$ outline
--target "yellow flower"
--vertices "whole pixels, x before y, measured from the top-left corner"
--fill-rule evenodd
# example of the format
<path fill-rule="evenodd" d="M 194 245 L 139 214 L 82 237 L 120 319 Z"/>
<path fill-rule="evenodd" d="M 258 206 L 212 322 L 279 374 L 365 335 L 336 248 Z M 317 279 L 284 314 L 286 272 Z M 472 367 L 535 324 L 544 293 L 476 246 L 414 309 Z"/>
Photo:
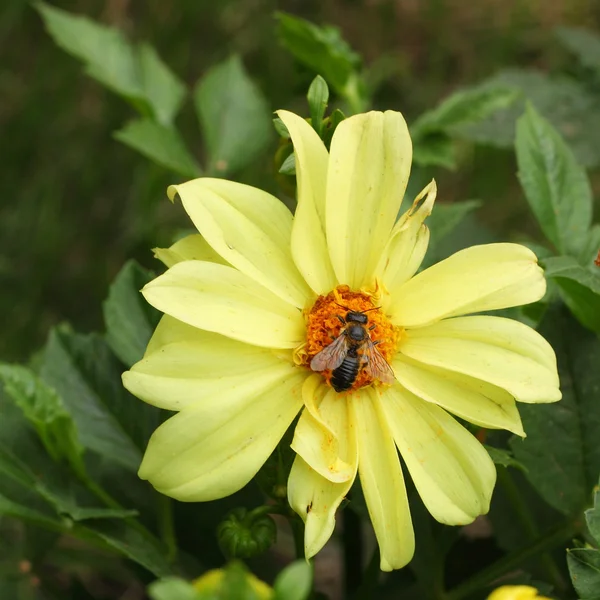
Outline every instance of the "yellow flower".
<path fill-rule="evenodd" d="M 232 494 L 251 480 L 299 413 L 292 446 L 297 454 L 289 479 L 288 495 L 291 506 L 304 520 L 306 556 L 316 555 L 332 534 L 336 510 L 358 474 L 381 551 L 381 569 L 392 570 L 408 564 L 414 552 L 414 537 L 398 450 L 430 514 L 440 522 L 460 526 L 487 512 L 496 477 L 495 466 L 480 442 L 448 413 L 483 427 L 505 429 L 524 436 L 515 401 L 531 403 L 558 401 L 560 396 L 554 351 L 537 332 L 518 322 L 494 316 L 460 316 L 535 302 L 543 296 L 547 285 L 533 253 L 523 246 L 505 243 L 470 247 L 416 275 L 427 248 L 429 233 L 424 221 L 432 209 L 437 189 L 433 180 L 396 223 L 411 166 L 412 146 L 405 121 L 399 112 L 372 112 L 345 119 L 334 133 L 330 154 L 306 120 L 286 111 L 278 111 L 292 138 L 296 157 L 298 204 L 294 217 L 277 198 L 255 188 L 224 180 L 201 178 L 168 189 L 171 199 L 178 195 L 199 232 L 156 254 L 170 268 L 142 290 L 147 301 L 165 314 L 149 344 L 145 357 L 123 376 L 126 387 L 145 402 L 179 413 L 160 426 L 152 437 L 139 472 L 161 492 L 183 501 L 208 501 Z M 348 358 L 339 369 L 321 352 L 341 336 L 339 359 Z M 352 321 L 351 311 L 366 317 L 367 325 Z M 359 339 L 366 329 L 369 341 Z"/>
<path fill-rule="evenodd" d="M 536 588 L 523 585 L 517 586 L 503 586 L 495 590 L 489 595 L 487 600 L 551 600 L 544 596 L 539 596 L 537 592 Z"/>
<path fill-rule="evenodd" d="M 226 577 L 226 571 L 222 569 L 215 569 L 206 572 L 192 583 L 194 587 L 198 592 L 213 593 L 222 591 L 222 587 Z M 270 600 L 273 596 L 272 588 L 249 572 L 241 571 L 248 587 L 254 594 L 257 600 Z"/>

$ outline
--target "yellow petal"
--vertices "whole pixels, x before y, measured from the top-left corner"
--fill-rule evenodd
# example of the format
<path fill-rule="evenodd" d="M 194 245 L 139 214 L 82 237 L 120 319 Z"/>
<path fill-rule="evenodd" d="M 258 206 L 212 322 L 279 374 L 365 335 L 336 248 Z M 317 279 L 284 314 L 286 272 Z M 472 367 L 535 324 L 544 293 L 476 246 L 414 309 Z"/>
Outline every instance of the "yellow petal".
<path fill-rule="evenodd" d="M 228 264 L 206 241 L 200 234 L 192 234 L 183 238 L 168 248 L 154 248 L 153 251 L 155 257 L 168 267 L 170 267 L 185 260 L 199 260 L 224 264 Z"/>
<path fill-rule="evenodd" d="M 265 192 L 247 185 L 221 179 L 199 178 L 180 185 L 169 186 L 168 193 L 171 200 L 178 194 L 186 211 L 203 237 L 213 249 L 229 263 L 286 301 L 300 308 L 304 308 L 307 300 L 312 294 L 293 262 L 290 250 L 290 240 L 292 224 L 292 216 L 288 209 L 276 198 Z"/>
<path fill-rule="evenodd" d="M 357 433 L 360 481 L 380 549 L 380 566 L 383 571 L 390 571 L 405 566 L 412 558 L 415 546 L 414 535 L 402 472 L 397 452 L 377 390 L 373 388 L 365 388 L 354 394 L 349 403 L 351 408 L 352 422 Z"/>
<path fill-rule="evenodd" d="M 404 387 L 423 400 L 437 404 L 452 413 L 472 423 L 488 428 L 505 429 L 524 437 L 525 435 L 519 413 L 513 396 L 504 390 L 481 380 L 443 369 L 424 365 L 408 358 L 399 353 L 392 362 L 396 378 Z"/>
<path fill-rule="evenodd" d="M 470 247 L 458 252 L 415 276 L 399 288 L 390 311 L 392 322 L 403 327 L 421 327 L 451 316 L 498 309 L 530 303 L 541 299 L 545 293 L 546 285 L 543 273 L 534 254 L 527 248 L 517 244 L 502 243 Z"/>
<path fill-rule="evenodd" d="M 293 440 L 291 446 L 298 455 L 321 476 L 333 482 L 343 482 L 355 478 L 356 466 L 348 457 L 352 457 L 355 453 L 348 445 L 348 433 L 349 425 L 347 415 L 346 401 L 331 388 L 325 385 L 321 376 L 314 374 L 305 381 L 302 391 L 304 403 L 307 407 L 303 412 L 296 426 Z"/>
<path fill-rule="evenodd" d="M 337 402 L 339 406 L 334 408 L 339 418 L 338 429 L 344 458 L 352 467 L 352 475 L 346 482 L 335 483 L 323 477 L 313 469 L 298 455 L 295 460 L 290 475 L 288 485 L 288 499 L 291 507 L 301 516 L 305 523 L 305 553 L 308 559 L 315 555 L 324 545 L 332 534 L 335 524 L 335 513 L 341 502 L 350 489 L 356 476 L 358 459 L 357 453 L 355 432 L 348 420 L 347 409 L 347 401 L 338 397 Z"/>
<path fill-rule="evenodd" d="M 284 301 L 246 275 L 230 267 L 202 261 L 185 261 L 175 265 L 162 275 L 145 286 L 142 292 L 149 303 L 156 308 L 189 325 L 224 335 L 254 345 L 276 348 L 295 348 L 304 340 L 305 324 L 300 310 Z"/>
<path fill-rule="evenodd" d="M 216 334 L 196 329 L 197 335 L 192 339 L 186 339 L 161 346 L 159 350 L 149 353 L 122 376 L 124 386 L 137 397 L 151 404 L 168 410 L 177 411 L 205 403 L 213 403 L 217 396 L 222 402 L 229 402 L 230 398 L 245 397 L 266 388 L 298 370 L 290 360 L 284 361 L 271 350 L 247 344 Z"/>
<path fill-rule="evenodd" d="M 487 600 L 551 600 L 545 596 L 538 595 L 537 589 L 530 586 L 520 585 L 516 586 L 508 585 L 506 586 L 502 586 L 493 591 L 488 597 Z"/>
<path fill-rule="evenodd" d="M 395 225 L 377 271 L 381 274 L 381 279 L 387 292 L 393 297 L 397 294 L 398 288 L 413 276 L 420 266 L 427 250 L 429 239 L 429 229 L 422 223 L 431 214 L 437 191 L 436 183 L 433 179 L 421 192 L 415 200 L 411 208 L 405 212 Z"/>
<path fill-rule="evenodd" d="M 439 407 L 423 401 L 397 385 L 383 391 L 382 403 L 395 440 L 423 502 L 434 518 L 442 523 L 453 525 L 471 523 L 478 515 L 487 513 L 496 477 L 496 469 L 488 454 L 476 438 Z"/>
<path fill-rule="evenodd" d="M 531 403 L 559 401 L 561 396 L 554 354 L 549 344 L 534 330 L 514 320 L 488 316 L 472 316 L 447 320 L 421 329 L 408 331 L 400 344 L 399 352 L 417 361 L 480 379 L 506 390 L 518 401 Z"/>
<path fill-rule="evenodd" d="M 297 369 L 294 373 L 283 378 L 269 387 L 244 397 L 228 398 L 224 401 L 222 393 L 215 395 L 212 402 L 207 402 L 179 413 L 161 425 L 152 435 L 139 472 L 140 478 L 148 480 L 160 492 L 182 501 L 208 501 L 228 496 L 247 484 L 270 455 L 302 406 L 301 387 L 306 375 L 303 370 Z"/>
<path fill-rule="evenodd" d="M 326 184 L 329 156 L 324 144 L 311 126 L 303 118 L 284 110 L 280 110 L 276 113 L 284 123 L 291 137 L 295 153 L 298 203 L 294 218 L 291 241 L 291 250 L 295 263 L 310 287 L 318 294 L 326 294 L 338 284 L 328 256 L 325 228 L 325 202 Z"/>
<path fill-rule="evenodd" d="M 354 289 L 372 286 L 380 258 L 387 243 L 404 195 L 412 161 L 412 145 L 406 124 L 401 114 L 396 111 L 366 113 L 348 118 L 337 127 L 332 140 L 327 183 L 326 218 L 327 242 L 332 263 L 338 280 Z"/>
<path fill-rule="evenodd" d="M 163 315 L 160 320 L 149 342 L 144 355 L 145 357 L 160 349 L 161 347 L 175 342 L 188 341 L 194 342 L 195 341 L 202 343 L 207 332 L 182 322 L 168 315 Z"/>

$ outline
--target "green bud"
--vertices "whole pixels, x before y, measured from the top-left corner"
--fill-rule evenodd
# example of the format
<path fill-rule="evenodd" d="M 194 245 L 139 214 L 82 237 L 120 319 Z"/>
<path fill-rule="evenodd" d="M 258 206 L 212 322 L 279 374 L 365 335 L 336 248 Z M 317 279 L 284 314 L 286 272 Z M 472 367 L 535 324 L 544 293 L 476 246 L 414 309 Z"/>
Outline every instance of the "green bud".
<path fill-rule="evenodd" d="M 230 558 L 237 558 L 248 559 L 265 552 L 274 542 L 276 538 L 276 525 L 272 518 L 265 513 L 265 506 L 248 513 L 246 508 L 241 507 L 232 510 L 220 524 L 217 529 L 219 545 L 224 555 Z"/>

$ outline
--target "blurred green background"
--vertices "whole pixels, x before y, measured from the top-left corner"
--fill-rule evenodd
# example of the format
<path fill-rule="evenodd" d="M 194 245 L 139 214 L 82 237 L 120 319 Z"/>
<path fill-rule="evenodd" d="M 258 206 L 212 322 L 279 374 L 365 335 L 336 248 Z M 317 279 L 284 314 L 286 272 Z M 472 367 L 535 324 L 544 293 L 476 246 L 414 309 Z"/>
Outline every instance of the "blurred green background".
<path fill-rule="evenodd" d="M 0 126 L 2 134 L 0 173 L 0 359 L 24 360 L 41 344 L 50 326 L 65 319 L 82 331 L 101 328 L 101 302 L 106 296 L 108 285 L 127 258 L 134 257 L 147 267 L 158 268 L 149 249 L 169 243 L 176 231 L 189 225 L 183 212 L 166 201 L 165 187 L 179 179 L 113 139 L 113 132 L 134 114 L 130 106 L 84 74 L 80 63 L 60 50 L 47 34 L 36 11 L 25 0 L 4 0 L 0 5 Z M 304 97 L 314 74 L 296 63 L 276 39 L 273 12 L 280 9 L 319 23 L 335 24 L 369 67 L 369 79 L 375 90 L 374 107 L 404 111 L 409 123 L 458 87 L 480 82 L 506 67 L 535 68 L 551 74 L 564 73 L 575 78 L 587 76 L 556 37 L 556 26 L 577 26 L 599 31 L 600 3 L 592 0 L 481 0 L 477 3 L 454 0 L 218 0 L 147 0 L 70 0 L 51 4 L 123 29 L 131 39 L 150 41 L 167 64 L 191 86 L 214 64 L 236 51 L 274 109 L 286 107 L 307 115 Z M 485 202 L 476 217 L 491 237 L 518 238 L 536 231 L 516 181 L 514 156 L 510 151 L 464 142 L 455 172 L 432 168 L 426 175 L 437 177 L 441 202 L 478 198 Z M 272 150 L 234 178 L 275 190 Z M 201 159 L 202 148 L 190 98 L 176 121 L 193 153 Z M 600 109 L 590 112 L 590 136 L 600 116 Z M 598 162 L 590 141 L 581 151 L 590 153 L 589 165 Z M 579 135 L 567 121 L 562 128 L 564 134 Z M 600 88 L 590 78 L 585 85 L 596 92 Z"/>

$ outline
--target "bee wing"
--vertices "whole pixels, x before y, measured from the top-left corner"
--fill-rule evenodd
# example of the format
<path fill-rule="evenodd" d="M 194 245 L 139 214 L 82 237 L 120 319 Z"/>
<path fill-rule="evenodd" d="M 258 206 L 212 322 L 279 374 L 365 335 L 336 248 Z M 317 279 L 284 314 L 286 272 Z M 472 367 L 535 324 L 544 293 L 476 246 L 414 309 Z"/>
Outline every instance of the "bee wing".
<path fill-rule="evenodd" d="M 342 334 L 335 339 L 335 340 L 312 358 L 310 366 L 313 371 L 322 371 L 328 369 L 333 370 L 340 366 L 346 356 L 348 347 L 346 336 Z"/>
<path fill-rule="evenodd" d="M 391 385 L 396 381 L 394 373 L 392 369 L 388 363 L 371 340 L 367 340 L 363 354 L 367 359 L 365 366 L 365 370 L 373 379 L 377 379 L 382 382 Z"/>

